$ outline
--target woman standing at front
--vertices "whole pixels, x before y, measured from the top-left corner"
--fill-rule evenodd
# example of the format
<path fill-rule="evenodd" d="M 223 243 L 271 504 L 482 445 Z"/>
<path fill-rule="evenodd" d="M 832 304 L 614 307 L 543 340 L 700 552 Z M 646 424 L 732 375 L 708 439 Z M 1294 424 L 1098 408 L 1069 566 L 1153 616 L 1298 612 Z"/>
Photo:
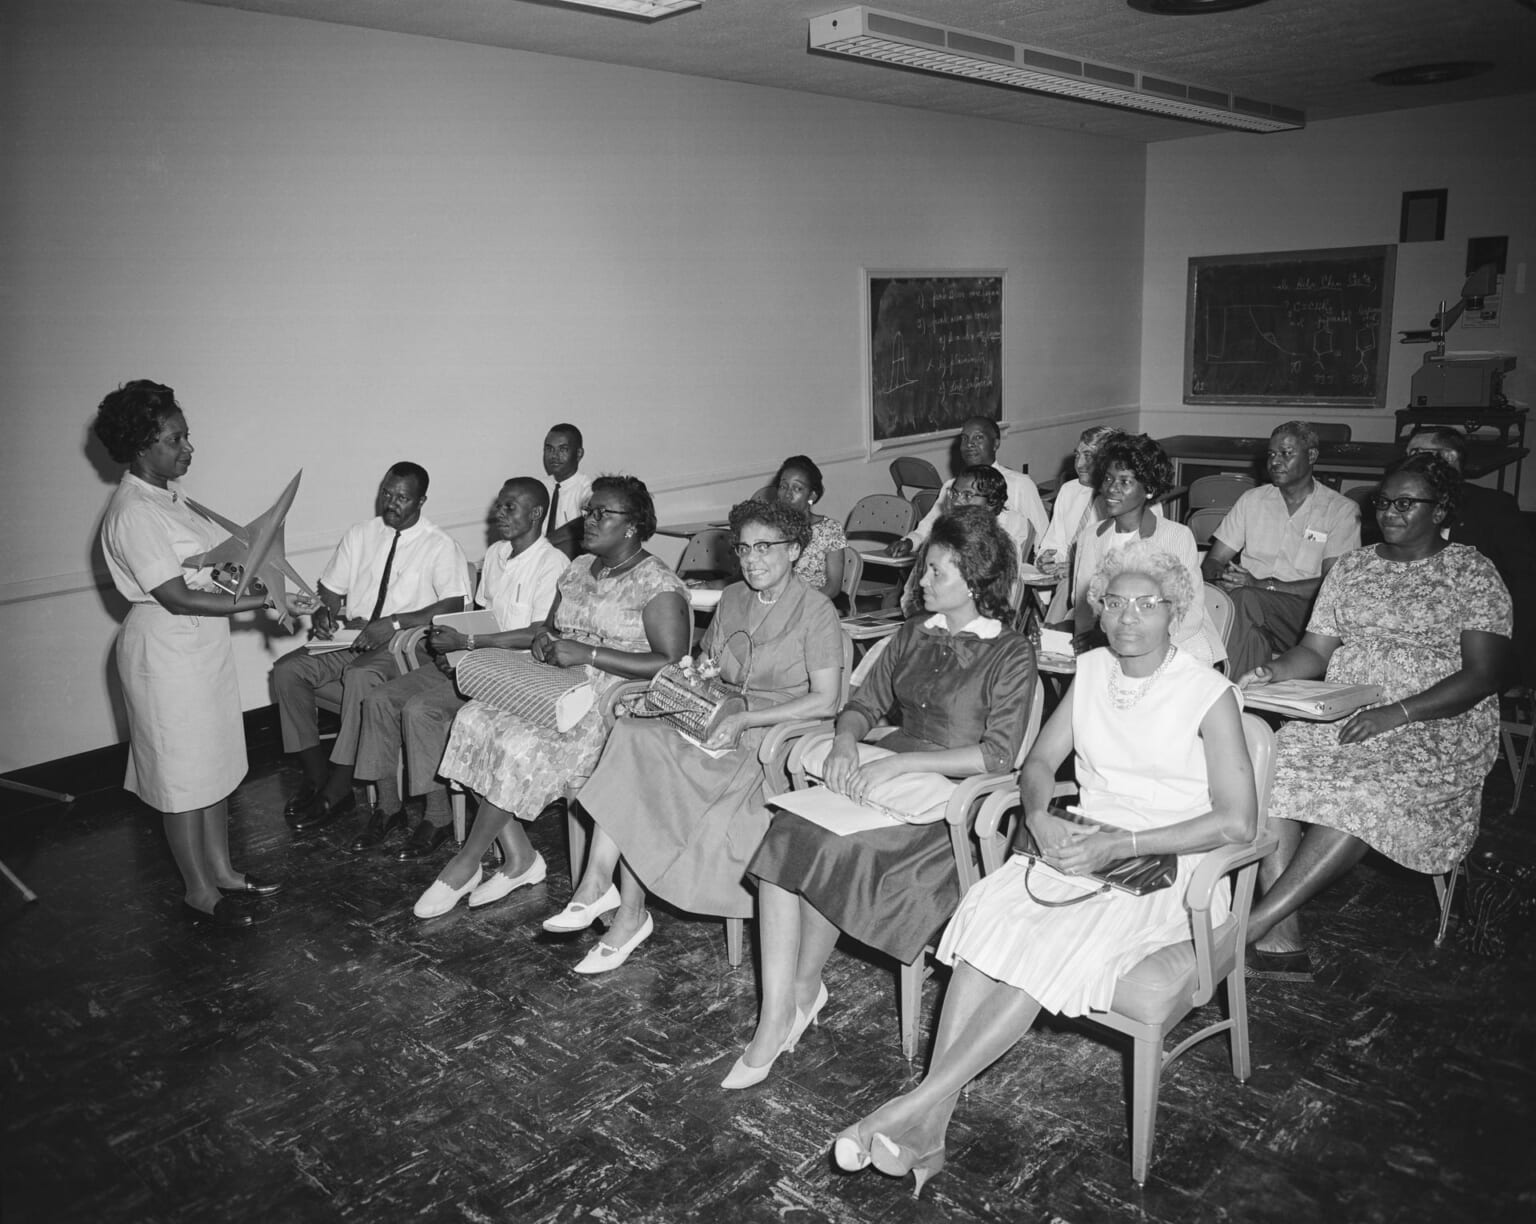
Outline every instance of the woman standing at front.
<path fill-rule="evenodd" d="M 187 423 L 170 387 L 137 379 L 103 398 L 93 429 L 114 460 L 129 466 L 106 511 L 101 530 L 102 545 L 113 583 L 132 606 L 118 638 L 116 654 L 129 722 L 130 750 L 125 788 L 162 813 L 167 839 L 184 881 L 183 915 L 194 921 L 210 920 L 221 927 L 248 927 L 254 919 L 233 897 L 273 895 L 281 888 L 236 871 L 229 858 L 227 797 L 243 780 L 247 767 L 240 696 L 231 652 L 228 617 L 263 607 L 268 596 L 258 585 L 237 599 L 213 586 L 205 569 L 186 576 L 181 559 L 215 548 L 226 533 L 190 507 L 178 484 L 193 456 Z"/>

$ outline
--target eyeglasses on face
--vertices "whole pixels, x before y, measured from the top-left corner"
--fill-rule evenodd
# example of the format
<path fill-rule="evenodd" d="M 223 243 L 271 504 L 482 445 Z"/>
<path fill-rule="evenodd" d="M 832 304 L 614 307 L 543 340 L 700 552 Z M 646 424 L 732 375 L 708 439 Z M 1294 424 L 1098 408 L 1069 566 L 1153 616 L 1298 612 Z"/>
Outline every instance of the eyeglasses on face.
<path fill-rule="evenodd" d="M 1372 508 L 1378 511 L 1384 510 L 1389 506 L 1394 509 L 1397 513 L 1405 515 L 1411 513 L 1413 506 L 1417 504 L 1437 504 L 1439 499 L 1408 497 L 1409 496 L 1387 497 L 1377 493 L 1371 495 L 1369 500 Z"/>
<path fill-rule="evenodd" d="M 1171 605 L 1172 601 L 1164 597 L 1147 594 L 1131 597 L 1115 595 L 1107 595 L 1103 597 L 1102 604 L 1104 610 L 1116 614 L 1124 612 L 1128 608 L 1133 608 L 1141 615 L 1151 614 L 1160 605 Z"/>
<path fill-rule="evenodd" d="M 625 510 L 602 506 L 591 506 L 583 511 L 583 517 L 586 521 L 599 524 L 610 517 L 629 517 L 629 512 Z"/>
<path fill-rule="evenodd" d="M 789 540 L 774 540 L 772 541 L 760 541 L 753 543 L 738 543 L 733 546 L 733 551 L 738 558 L 744 559 L 750 556 L 754 555 L 760 558 L 766 557 L 771 549 L 777 546 L 790 544 L 794 542 Z"/>

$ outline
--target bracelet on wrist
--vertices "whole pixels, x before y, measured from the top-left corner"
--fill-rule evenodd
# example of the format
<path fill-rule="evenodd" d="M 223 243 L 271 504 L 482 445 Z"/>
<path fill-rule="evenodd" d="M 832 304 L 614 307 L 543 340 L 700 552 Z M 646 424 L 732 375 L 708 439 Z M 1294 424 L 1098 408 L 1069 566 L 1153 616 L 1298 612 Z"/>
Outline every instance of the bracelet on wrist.
<path fill-rule="evenodd" d="M 590 655 L 589 664 L 595 667 L 597 663 L 597 647 L 593 645 L 589 647 Z"/>
<path fill-rule="evenodd" d="M 1134 829 L 1131 833 L 1131 857 L 1139 857 L 1139 852 L 1137 846 L 1137 835 Z"/>
<path fill-rule="evenodd" d="M 475 635 L 471 634 L 466 635 L 466 649 L 469 651 L 474 651 L 476 647 Z"/>
<path fill-rule="evenodd" d="M 1397 703 L 1404 715 L 1405 719 L 1405 725 L 1414 721 L 1412 716 L 1403 700 L 1399 700 Z"/>

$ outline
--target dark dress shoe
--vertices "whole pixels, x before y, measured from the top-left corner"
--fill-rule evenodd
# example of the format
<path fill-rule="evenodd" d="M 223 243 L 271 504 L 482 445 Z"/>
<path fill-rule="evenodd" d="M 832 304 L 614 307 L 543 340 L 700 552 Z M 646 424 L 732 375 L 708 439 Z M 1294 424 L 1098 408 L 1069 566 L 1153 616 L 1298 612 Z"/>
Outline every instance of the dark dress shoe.
<path fill-rule="evenodd" d="M 284 886 L 281 882 L 266 881 L 246 873 L 243 885 L 232 888 L 219 888 L 220 893 L 227 897 L 264 898 L 274 896 L 281 892 Z"/>
<path fill-rule="evenodd" d="M 209 924 L 218 929 L 234 930 L 252 927 L 255 920 L 251 913 L 231 897 L 221 897 L 211 912 L 201 910 L 184 901 L 181 906 L 183 918 L 194 924 Z"/>
<path fill-rule="evenodd" d="M 301 832 L 321 828 L 341 816 L 355 811 L 357 806 L 355 794 L 350 791 L 342 798 L 334 801 L 328 801 L 322 796 L 317 796 L 306 808 L 302 809 L 291 822 L 293 828 Z"/>
<path fill-rule="evenodd" d="M 294 796 L 288 800 L 284 808 L 284 816 L 291 822 L 296 818 L 314 801 L 318 794 L 318 789 L 306 781 Z"/>
<path fill-rule="evenodd" d="M 407 842 L 394 854 L 397 861 L 409 861 L 423 858 L 437 851 L 449 838 L 452 826 L 435 826 L 423 819 L 416 826 Z"/>
<path fill-rule="evenodd" d="M 354 851 L 365 851 L 384 842 L 398 832 L 402 832 L 408 827 L 408 819 L 403 809 L 387 815 L 380 808 L 374 807 L 364 828 L 353 841 L 350 848 Z"/>

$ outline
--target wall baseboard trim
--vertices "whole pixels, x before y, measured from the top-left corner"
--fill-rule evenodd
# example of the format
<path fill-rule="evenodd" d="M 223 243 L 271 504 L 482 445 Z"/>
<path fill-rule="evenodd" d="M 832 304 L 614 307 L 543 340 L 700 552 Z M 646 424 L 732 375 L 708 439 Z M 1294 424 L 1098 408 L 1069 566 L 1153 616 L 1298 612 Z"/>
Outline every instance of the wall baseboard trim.
<path fill-rule="evenodd" d="M 71 795 L 78 800 L 103 792 L 121 789 L 127 765 L 128 745 L 120 743 L 19 769 L 0 776 L 10 781 Z M 243 719 L 248 756 L 251 766 L 267 763 L 281 755 L 281 733 L 275 704 L 244 711 Z M 0 798 L 29 806 L 49 803 L 43 798 L 0 790 Z"/>

